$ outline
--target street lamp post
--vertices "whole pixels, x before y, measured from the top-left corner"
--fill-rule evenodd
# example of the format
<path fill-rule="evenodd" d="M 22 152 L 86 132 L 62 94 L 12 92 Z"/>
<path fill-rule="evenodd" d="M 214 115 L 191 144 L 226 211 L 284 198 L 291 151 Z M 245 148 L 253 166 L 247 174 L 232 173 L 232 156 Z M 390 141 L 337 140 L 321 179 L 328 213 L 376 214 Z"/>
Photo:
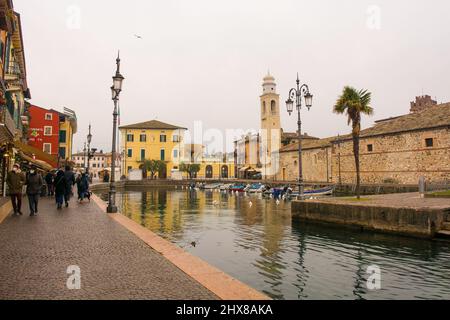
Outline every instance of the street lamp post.
<path fill-rule="evenodd" d="M 86 172 L 88 175 L 89 176 L 90 167 L 90 163 L 91 153 L 90 144 L 92 140 L 91 128 L 91 124 L 89 124 L 89 132 L 87 136 L 87 165 Z"/>
<path fill-rule="evenodd" d="M 298 114 L 298 132 L 299 146 L 298 150 L 299 160 L 298 162 L 299 168 L 298 184 L 299 188 L 299 198 L 303 200 L 304 194 L 304 185 L 302 165 L 302 135 L 301 128 L 302 124 L 301 120 L 301 116 L 302 94 L 305 101 L 306 106 L 309 111 L 312 105 L 313 96 L 310 94 L 308 85 L 304 84 L 300 85 L 300 81 L 297 73 L 297 77 L 296 84 L 297 84 L 296 88 L 292 88 L 289 93 L 289 97 L 286 103 L 287 110 L 290 116 L 292 114 L 294 102 L 295 102 Z"/>
<path fill-rule="evenodd" d="M 115 175 L 116 153 L 116 144 L 117 128 L 118 108 L 119 96 L 122 89 L 122 85 L 124 78 L 120 73 L 120 56 L 118 55 L 116 62 L 116 73 L 113 77 L 113 86 L 111 87 L 112 99 L 114 103 L 113 120 L 113 131 L 111 159 L 111 168 L 110 189 L 109 191 L 107 213 L 116 213 L 118 210 L 115 204 L 116 189 L 115 188 Z"/>
<path fill-rule="evenodd" d="M 337 137 L 338 151 L 338 181 L 339 187 L 342 183 L 341 174 L 341 141 L 339 133 Z"/>
<path fill-rule="evenodd" d="M 86 165 L 87 151 L 86 142 L 84 142 L 83 154 L 84 156 L 83 166 L 86 171 Z"/>

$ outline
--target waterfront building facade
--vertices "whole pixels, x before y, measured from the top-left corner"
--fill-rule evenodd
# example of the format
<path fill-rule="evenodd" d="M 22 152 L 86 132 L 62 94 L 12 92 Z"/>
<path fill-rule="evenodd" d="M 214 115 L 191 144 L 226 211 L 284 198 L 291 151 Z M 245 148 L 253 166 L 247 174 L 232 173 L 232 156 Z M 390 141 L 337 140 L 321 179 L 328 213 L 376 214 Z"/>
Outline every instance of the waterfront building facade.
<path fill-rule="evenodd" d="M 294 132 L 286 132 L 281 128 L 280 111 L 280 97 L 277 92 L 275 79 L 270 73 L 263 78 L 262 91 L 259 108 L 261 125 L 259 132 L 246 134 L 235 142 L 235 158 L 236 172 L 235 176 L 238 178 L 250 179 L 257 176 L 267 179 L 275 179 L 280 171 L 279 158 L 279 151 L 282 146 L 292 144 L 298 141 L 298 134 Z M 303 134 L 304 139 L 313 140 L 319 139 Z"/>
<path fill-rule="evenodd" d="M 184 144 L 184 137 L 186 128 L 154 120 L 146 122 L 120 127 L 121 145 L 121 159 L 119 159 L 122 175 L 128 178 L 131 172 L 141 171 L 141 177 L 145 177 L 145 173 L 143 169 L 143 164 L 145 160 L 160 160 L 165 162 L 165 168 L 156 174 L 158 179 L 169 179 L 188 178 L 188 173 L 179 171 L 182 163 L 190 164 L 194 163 L 200 165 L 200 169 L 194 176 L 194 178 L 203 179 L 224 179 L 233 178 L 235 167 L 232 159 L 228 162 L 225 155 L 215 156 L 206 156 L 204 153 L 204 146 L 199 144 Z"/>
<path fill-rule="evenodd" d="M 187 129 L 179 126 L 173 125 L 156 120 L 153 120 L 125 126 L 119 128 L 121 140 L 121 154 L 123 154 L 122 171 L 125 176 L 128 176 L 131 170 L 142 170 L 144 160 L 160 160 L 166 162 L 166 168 L 158 173 L 158 178 L 170 178 L 172 170 L 178 170 L 184 156 L 184 134 Z"/>
<path fill-rule="evenodd" d="M 108 154 L 101 151 L 91 154 L 91 158 L 89 161 L 89 172 L 93 179 L 97 180 L 102 179 L 104 174 L 107 169 L 108 163 Z M 83 169 L 87 170 L 88 158 L 87 152 L 77 152 L 72 155 L 71 160 L 75 165 L 75 170 Z"/>
<path fill-rule="evenodd" d="M 450 183 L 450 103 L 436 105 L 432 102 L 425 105 L 420 103 L 411 103 L 411 113 L 396 117 L 376 121 L 375 125 L 361 131 L 360 152 L 361 182 L 371 184 L 393 183 L 404 184 L 417 184 L 420 177 L 425 177 L 430 183 Z M 304 143 L 303 160 L 303 168 L 306 181 L 314 182 L 355 183 L 356 175 L 351 134 L 339 137 L 332 137 Z M 280 149 L 280 170 L 276 180 L 291 180 L 298 175 L 298 144 L 291 144 Z M 431 100 L 425 97 L 418 97 L 417 101 Z"/>

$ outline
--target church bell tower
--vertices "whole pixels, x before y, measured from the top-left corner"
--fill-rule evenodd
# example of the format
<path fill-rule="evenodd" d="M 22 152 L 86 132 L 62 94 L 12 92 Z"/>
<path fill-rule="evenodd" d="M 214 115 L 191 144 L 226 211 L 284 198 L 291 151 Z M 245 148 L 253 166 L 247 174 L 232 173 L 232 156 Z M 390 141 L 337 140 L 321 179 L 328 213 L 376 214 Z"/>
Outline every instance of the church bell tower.
<path fill-rule="evenodd" d="M 275 162 L 278 157 L 278 153 L 281 143 L 281 129 L 279 95 L 276 90 L 275 78 L 269 73 L 263 78 L 263 92 L 260 97 L 261 105 L 261 161 L 266 164 L 266 176 L 272 175 L 276 174 Z"/>

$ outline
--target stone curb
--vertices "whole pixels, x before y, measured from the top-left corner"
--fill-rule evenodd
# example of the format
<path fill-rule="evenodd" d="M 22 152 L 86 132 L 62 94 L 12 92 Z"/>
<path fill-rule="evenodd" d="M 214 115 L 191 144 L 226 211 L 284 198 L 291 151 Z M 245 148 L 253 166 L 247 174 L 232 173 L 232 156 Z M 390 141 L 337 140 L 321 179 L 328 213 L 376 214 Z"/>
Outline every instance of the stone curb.
<path fill-rule="evenodd" d="M 0 206 L 0 224 L 7 218 L 13 209 L 11 201 L 9 201 Z"/>

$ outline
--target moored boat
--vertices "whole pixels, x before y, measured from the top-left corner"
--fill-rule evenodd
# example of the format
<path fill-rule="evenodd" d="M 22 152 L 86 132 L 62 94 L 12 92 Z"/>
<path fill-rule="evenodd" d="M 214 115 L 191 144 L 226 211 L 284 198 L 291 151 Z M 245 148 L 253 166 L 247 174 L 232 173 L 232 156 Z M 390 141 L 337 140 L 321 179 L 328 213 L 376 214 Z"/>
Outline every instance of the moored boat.
<path fill-rule="evenodd" d="M 233 185 L 234 184 L 224 184 L 220 186 L 220 190 L 224 191 L 228 191 Z"/>
<path fill-rule="evenodd" d="M 246 191 L 250 193 L 261 193 L 265 190 L 265 186 L 263 184 L 259 183 L 253 183 L 255 184 L 251 184 Z"/>
<path fill-rule="evenodd" d="M 233 192 L 237 191 L 240 192 L 245 192 L 245 189 L 247 186 L 243 184 L 234 184 L 236 185 L 233 185 L 228 189 Z"/>
<path fill-rule="evenodd" d="M 304 196 L 321 196 L 332 195 L 334 191 L 335 187 L 333 186 L 329 187 L 321 188 L 320 189 L 306 190 L 304 192 Z M 294 192 L 289 195 L 292 197 L 298 197 L 299 195 L 299 193 L 298 192 Z"/>
<path fill-rule="evenodd" d="M 223 185 L 220 183 L 211 183 L 213 184 L 208 184 L 204 185 L 203 189 L 208 190 L 218 189 Z"/>

